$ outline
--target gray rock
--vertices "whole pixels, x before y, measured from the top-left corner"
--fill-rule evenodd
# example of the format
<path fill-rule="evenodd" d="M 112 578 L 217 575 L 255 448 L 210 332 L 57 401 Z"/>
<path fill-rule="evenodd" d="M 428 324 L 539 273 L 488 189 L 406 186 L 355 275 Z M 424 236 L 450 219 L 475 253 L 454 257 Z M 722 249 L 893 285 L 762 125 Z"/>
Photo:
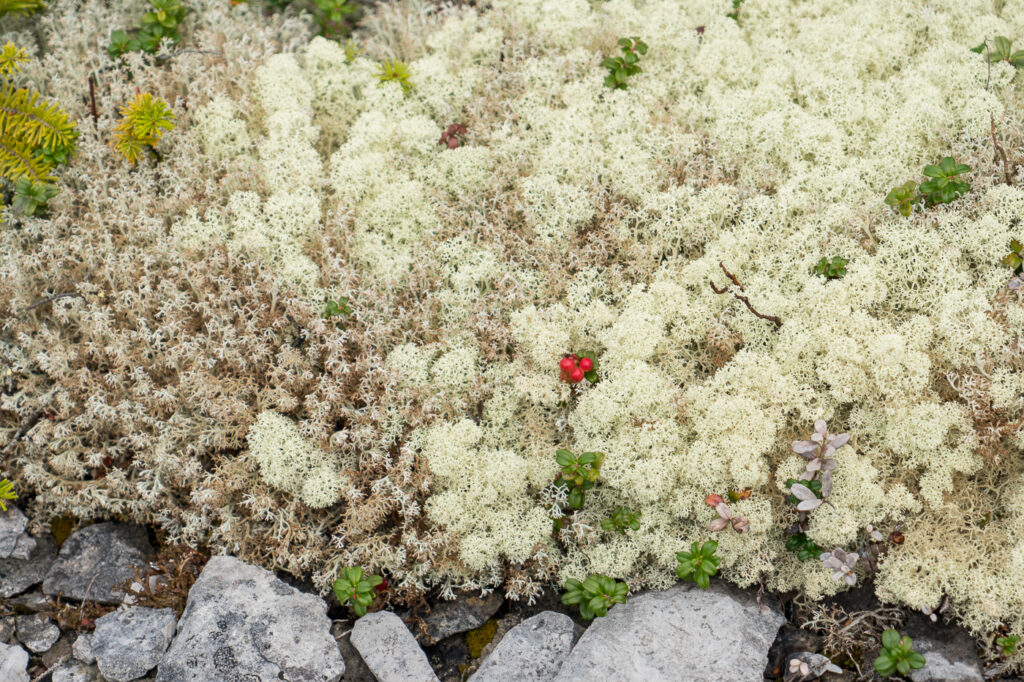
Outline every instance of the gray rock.
<path fill-rule="evenodd" d="M 246 564 L 232 557 L 216 556 L 209 561 L 191 590 L 174 639 L 159 666 L 156 679 L 160 682 L 206 682 L 214 680 L 245 682 L 249 680 L 287 680 L 291 682 L 337 682 L 345 671 L 344 663 L 335 640 L 330 634 L 330 622 L 326 615 L 327 605 L 320 597 L 298 591 L 264 569 Z"/>
<path fill-rule="evenodd" d="M 48 651 L 57 641 L 60 637 L 60 631 L 57 625 L 49 618 L 41 614 L 18 616 L 15 619 L 17 639 L 31 651 L 38 654 Z"/>
<path fill-rule="evenodd" d="M 510 630 L 501 640 L 470 680 L 474 682 L 492 682 L 547 681 L 554 680 L 573 645 L 575 624 L 567 615 L 550 611 L 545 611 L 524 621 Z"/>
<path fill-rule="evenodd" d="M 82 663 L 78 661 L 67 661 L 54 668 L 52 675 L 52 682 L 100 682 L 100 674 L 96 666 Z"/>
<path fill-rule="evenodd" d="M 144 568 L 147 556 L 153 552 L 145 528 L 139 525 L 108 522 L 91 525 L 75 532 L 64 542 L 56 560 L 49 569 L 43 584 L 43 590 L 46 594 L 80 601 L 89 600 L 104 604 L 120 604 L 125 593 L 117 587 L 135 577 L 135 567 Z"/>
<path fill-rule="evenodd" d="M 4 601 L 5 605 L 16 607 L 22 610 L 37 612 L 48 610 L 51 606 L 50 600 L 40 590 L 33 590 L 33 591 L 13 597 Z"/>
<path fill-rule="evenodd" d="M 359 652 L 366 664 L 380 682 L 437 682 L 437 678 L 430 665 L 426 655 L 419 646 L 412 634 L 398 616 L 390 612 L 382 611 L 365 615 L 355 623 L 351 636 L 351 642 Z"/>
<path fill-rule="evenodd" d="M 683 584 L 661 592 L 648 592 L 630 598 L 626 604 L 613 606 L 605 617 L 596 619 L 583 635 L 559 671 L 557 682 L 607 681 L 636 682 L 730 682 L 762 679 L 769 649 L 785 619 L 775 606 L 759 607 L 752 595 L 718 583 L 707 591 Z"/>
<path fill-rule="evenodd" d="M 30 679 L 27 670 L 29 659 L 28 653 L 20 647 L 0 643 L 0 679 L 4 682 L 29 682 Z"/>
<path fill-rule="evenodd" d="M 0 643 L 9 643 L 14 635 L 15 631 L 15 620 L 13 616 L 9 616 L 0 618 Z"/>
<path fill-rule="evenodd" d="M 64 661 L 72 659 L 72 647 L 74 636 L 72 632 L 62 632 L 61 636 L 53 646 L 40 656 L 40 659 L 44 668 L 49 669 Z"/>
<path fill-rule="evenodd" d="M 926 665 L 922 668 L 911 672 L 908 677 L 914 682 L 983 682 L 983 668 L 974 643 L 970 636 L 963 630 L 955 627 L 932 623 L 927 619 L 915 614 L 901 632 L 913 638 L 913 649 L 925 657 Z"/>
<path fill-rule="evenodd" d="M 42 582 L 55 559 L 57 555 L 57 545 L 51 536 L 45 535 L 33 541 L 36 544 L 27 559 L 19 559 L 12 557 L 0 560 L 0 598 L 10 598 Z"/>
<path fill-rule="evenodd" d="M 37 541 L 26 532 L 18 536 L 16 540 L 14 549 L 10 553 L 7 558 L 17 560 L 28 560 L 37 546 Z"/>
<path fill-rule="evenodd" d="M 28 519 L 21 510 L 13 506 L 9 506 L 6 512 L 0 512 L 0 559 L 11 557 L 20 543 L 24 544 L 25 529 L 28 523 Z M 27 558 L 27 553 L 21 558 Z"/>
<path fill-rule="evenodd" d="M 171 608 L 156 609 L 139 607 L 131 607 L 109 613 L 98 619 L 91 640 L 91 648 L 101 674 L 111 682 L 127 682 L 140 678 L 158 665 L 174 635 L 176 616 Z"/>
<path fill-rule="evenodd" d="M 351 643 L 352 622 L 345 621 L 332 624 L 331 633 L 335 639 L 341 652 L 345 665 L 344 682 L 378 682 L 376 678 L 366 665 L 359 653 Z"/>
<path fill-rule="evenodd" d="M 72 655 L 79 661 L 88 665 L 95 663 L 96 657 L 92 645 L 92 635 L 89 633 L 81 633 L 72 645 Z"/>
<path fill-rule="evenodd" d="M 473 595 L 461 595 L 454 600 L 441 602 L 435 605 L 423 619 L 427 633 L 417 633 L 417 639 L 426 644 L 432 644 L 452 635 L 469 631 L 481 626 L 496 613 L 504 601 L 502 596 L 495 591 L 484 597 Z"/>

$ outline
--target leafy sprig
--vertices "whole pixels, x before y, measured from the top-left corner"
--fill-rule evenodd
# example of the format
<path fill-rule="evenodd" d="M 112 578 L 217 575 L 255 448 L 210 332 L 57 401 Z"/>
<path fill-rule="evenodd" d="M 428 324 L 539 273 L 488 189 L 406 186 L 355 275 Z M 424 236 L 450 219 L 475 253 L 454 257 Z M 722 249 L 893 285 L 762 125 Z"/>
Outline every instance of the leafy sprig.
<path fill-rule="evenodd" d="M 603 82 L 606 86 L 616 89 L 627 89 L 627 78 L 642 72 L 639 62 L 641 56 L 647 54 L 648 46 L 638 36 L 618 39 L 617 43 L 623 55 L 619 57 L 609 57 L 603 60 L 602 66 L 610 71 Z"/>
<path fill-rule="evenodd" d="M 342 576 L 336 579 L 333 585 L 333 590 L 341 605 L 349 604 L 355 614 L 359 617 L 365 615 L 375 596 L 375 589 L 383 583 L 383 577 L 376 575 L 366 575 L 361 567 L 348 567 L 343 570 Z"/>
<path fill-rule="evenodd" d="M 718 543 L 712 540 L 700 544 L 696 542 L 691 544 L 689 551 L 680 551 L 676 556 L 678 564 L 676 568 L 676 573 L 681 579 L 695 582 L 701 588 L 707 588 L 710 583 L 710 577 L 716 574 L 721 559 L 714 555 L 718 547 Z"/>
<path fill-rule="evenodd" d="M 572 579 L 567 580 L 565 586 L 566 591 L 561 598 L 562 603 L 568 605 L 578 605 L 582 617 L 587 620 L 606 615 L 609 608 L 616 603 L 625 604 L 628 592 L 627 584 L 599 574 L 589 576 L 583 581 Z"/>
<path fill-rule="evenodd" d="M 884 631 L 881 638 L 882 650 L 874 662 L 874 667 L 880 676 L 887 677 L 897 672 L 902 675 L 907 675 L 912 670 L 923 668 L 925 664 L 925 658 L 920 653 L 913 651 L 913 640 L 907 636 L 900 636 L 898 631 L 890 629 Z"/>

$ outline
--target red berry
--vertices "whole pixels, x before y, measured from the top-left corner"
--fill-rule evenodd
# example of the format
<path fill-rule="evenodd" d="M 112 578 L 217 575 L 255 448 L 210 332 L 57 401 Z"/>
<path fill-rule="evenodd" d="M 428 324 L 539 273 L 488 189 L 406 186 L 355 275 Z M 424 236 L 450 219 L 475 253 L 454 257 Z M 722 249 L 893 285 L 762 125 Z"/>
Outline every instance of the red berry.
<path fill-rule="evenodd" d="M 584 372 L 590 372 L 593 368 L 593 361 L 589 358 L 585 357 L 579 361 L 579 365 L 580 369 Z"/>
<path fill-rule="evenodd" d="M 569 374 L 569 378 L 573 383 L 577 383 L 581 381 L 584 377 L 584 371 L 578 367 L 574 367 Z"/>
<path fill-rule="evenodd" d="M 561 370 L 565 372 L 571 372 L 575 367 L 575 363 L 571 357 L 564 357 L 559 364 Z"/>

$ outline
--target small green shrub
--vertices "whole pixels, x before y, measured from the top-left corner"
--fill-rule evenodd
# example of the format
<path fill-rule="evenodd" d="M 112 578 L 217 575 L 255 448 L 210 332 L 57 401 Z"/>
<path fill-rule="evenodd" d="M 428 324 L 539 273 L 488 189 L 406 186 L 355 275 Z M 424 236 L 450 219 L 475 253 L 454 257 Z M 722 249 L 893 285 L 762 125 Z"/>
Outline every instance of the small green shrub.
<path fill-rule="evenodd" d="M 912 650 L 913 642 L 910 637 L 902 636 L 895 630 L 890 629 L 884 631 L 881 638 L 882 650 L 874 662 L 874 667 L 878 674 L 884 677 L 890 676 L 896 672 L 902 675 L 907 675 L 910 671 L 922 668 L 925 664 L 925 658 L 919 653 Z"/>
<path fill-rule="evenodd" d="M 338 297 L 338 300 L 327 300 L 324 311 L 322 314 L 322 318 L 329 320 L 336 317 L 351 315 L 353 312 L 349 304 L 349 299 L 346 297 Z"/>
<path fill-rule="evenodd" d="M 112 144 L 127 160 L 134 164 L 141 156 L 144 150 L 148 150 L 159 158 L 154 149 L 165 131 L 174 128 L 174 116 L 166 102 L 147 93 L 139 93 L 131 104 L 121 108 L 122 119 L 115 128 L 115 138 Z"/>
<path fill-rule="evenodd" d="M 379 65 L 379 71 L 376 77 L 383 83 L 395 81 L 400 84 L 404 92 L 409 91 L 414 86 L 410 81 L 411 74 L 407 66 L 404 62 L 397 60 L 390 61 L 386 60 Z"/>
<path fill-rule="evenodd" d="M 628 529 L 639 530 L 640 526 L 639 519 L 641 513 L 635 513 L 628 509 L 623 507 L 616 507 L 609 518 L 602 520 L 601 525 L 602 529 L 610 532 L 615 531 L 625 534 Z"/>
<path fill-rule="evenodd" d="M 1008 267 L 1013 268 L 1014 274 L 1019 275 L 1024 271 L 1024 245 L 1019 241 L 1013 238 L 1009 244 L 1010 253 L 1002 259 L 1001 263 Z"/>
<path fill-rule="evenodd" d="M 182 6 L 180 0 L 150 0 L 153 10 L 145 13 L 142 18 L 142 26 L 135 29 L 124 30 L 120 29 L 112 32 L 107 50 L 110 57 L 115 60 L 127 52 L 140 51 L 154 53 L 158 50 L 162 40 L 168 39 L 175 43 L 180 41 L 180 26 L 188 10 Z"/>
<path fill-rule="evenodd" d="M 835 256 L 830 260 L 825 256 L 812 268 L 812 272 L 817 275 L 825 277 L 828 280 L 838 279 L 844 277 L 846 273 L 845 267 L 848 261 L 840 256 Z"/>
<path fill-rule="evenodd" d="M 320 34 L 329 39 L 338 36 L 347 35 L 351 30 L 351 26 L 347 19 L 350 15 L 354 14 L 359 10 L 358 6 L 350 3 L 346 0 L 314 0 L 316 9 L 313 14 L 315 20 L 320 29 Z"/>
<path fill-rule="evenodd" d="M 970 171 L 970 166 L 956 163 L 952 156 L 941 159 L 939 165 L 929 165 L 924 168 L 923 174 L 932 179 L 921 184 L 918 189 L 927 205 L 931 206 L 940 203 L 946 204 L 950 203 L 960 196 L 970 191 L 970 184 L 960 179 L 959 176 Z"/>
<path fill-rule="evenodd" d="M 602 575 L 592 575 L 581 582 L 574 579 L 568 579 L 565 585 L 566 592 L 561 599 L 562 603 L 568 605 L 578 605 L 582 617 L 587 620 L 606 615 L 609 608 L 616 603 L 626 604 L 628 589 L 627 584 Z"/>
<path fill-rule="evenodd" d="M 0 511 L 7 511 L 6 501 L 17 499 L 17 495 L 14 491 L 12 482 L 5 478 L 0 481 Z"/>
<path fill-rule="evenodd" d="M 620 57 L 608 57 L 602 62 L 602 66 L 609 70 L 609 75 L 605 77 L 604 85 L 616 89 L 627 89 L 627 78 L 643 71 L 638 63 L 641 56 L 647 53 L 648 45 L 635 36 L 630 38 L 622 38 L 616 41 L 624 55 Z"/>
<path fill-rule="evenodd" d="M 346 567 L 342 576 L 335 580 L 333 584 L 333 590 L 341 605 L 349 604 L 356 615 L 360 617 L 366 614 L 367 609 L 374 600 L 376 588 L 383 583 L 383 577 L 376 575 L 365 576 L 363 569 L 359 567 Z"/>
<path fill-rule="evenodd" d="M 996 36 L 993 40 L 993 44 L 987 54 L 987 59 L 989 63 L 995 63 L 1004 61 L 1018 68 L 1024 67 L 1024 50 L 1012 51 L 1012 44 L 1011 40 L 1003 36 Z M 986 43 L 982 43 L 981 48 L 985 49 Z"/>
<path fill-rule="evenodd" d="M 689 552 L 685 551 L 679 552 L 676 556 L 678 564 L 675 572 L 681 579 L 695 582 L 701 588 L 707 588 L 710 583 L 710 577 L 716 574 L 721 559 L 713 554 L 717 551 L 718 543 L 710 540 L 702 544 L 696 542 L 692 543 Z"/>
<path fill-rule="evenodd" d="M 805 533 L 801 532 L 797 532 L 788 537 L 785 546 L 788 551 L 796 553 L 798 560 L 802 562 L 811 559 L 819 559 L 823 552 L 822 548 L 807 537 Z"/>
<path fill-rule="evenodd" d="M 996 643 L 1000 648 L 1003 656 L 1011 656 L 1017 653 L 1017 645 L 1020 640 L 1020 636 L 1006 636 L 1004 637 L 1000 637 L 996 639 Z"/>
<path fill-rule="evenodd" d="M 918 184 L 913 181 L 909 181 L 901 185 L 894 188 L 889 192 L 884 201 L 902 216 L 907 217 L 911 214 L 914 205 L 921 201 L 921 197 L 918 192 Z"/>
<path fill-rule="evenodd" d="M 599 452 L 587 452 L 577 456 L 567 449 L 559 449 L 556 454 L 556 461 L 561 468 L 561 472 L 555 484 L 569 487 L 568 500 L 569 506 L 574 509 L 581 509 L 584 503 L 584 492 L 594 487 L 600 474 L 600 467 L 605 455 Z"/>
<path fill-rule="evenodd" d="M 16 213 L 26 216 L 34 216 L 45 211 L 46 203 L 59 192 L 55 185 L 40 181 L 35 181 L 26 176 L 24 176 L 15 180 L 12 207 Z"/>
<path fill-rule="evenodd" d="M 732 11 L 725 15 L 737 22 L 739 21 L 739 10 L 746 0 L 732 0 Z"/>

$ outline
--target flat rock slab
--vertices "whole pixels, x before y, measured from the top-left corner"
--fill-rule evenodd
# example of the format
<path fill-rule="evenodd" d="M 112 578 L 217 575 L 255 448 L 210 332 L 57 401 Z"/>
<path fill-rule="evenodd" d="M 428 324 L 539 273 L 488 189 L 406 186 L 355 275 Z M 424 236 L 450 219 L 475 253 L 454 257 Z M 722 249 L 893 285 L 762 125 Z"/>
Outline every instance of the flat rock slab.
<path fill-rule="evenodd" d="M 25 531 L 29 520 L 18 507 L 9 506 L 6 512 L 0 511 L 0 560 L 12 557 L 26 559 L 32 548 L 26 544 L 26 540 L 32 540 Z"/>
<path fill-rule="evenodd" d="M 30 679 L 27 670 L 29 659 L 28 652 L 18 646 L 13 646 L 0 643 L 0 679 L 4 682 L 29 682 Z"/>
<path fill-rule="evenodd" d="M 908 676 L 913 682 L 983 682 L 984 678 L 982 665 L 977 653 L 975 644 L 966 631 L 952 626 L 931 623 L 928 619 L 914 614 L 902 632 L 913 639 L 913 649 L 925 657 L 926 665 L 921 669 L 912 671 Z"/>
<path fill-rule="evenodd" d="M 60 639 L 60 631 L 57 625 L 49 618 L 41 614 L 18 616 L 15 620 L 17 640 L 34 653 L 42 653 L 47 651 Z"/>
<path fill-rule="evenodd" d="M 43 592 L 52 596 L 61 595 L 65 598 L 80 601 L 89 600 L 104 604 L 120 604 L 125 593 L 117 587 L 136 577 L 135 568 L 143 568 L 149 555 L 153 553 L 145 528 L 139 525 L 108 522 L 91 525 L 76 531 L 63 544 L 56 560 L 50 568 L 43 583 Z"/>
<path fill-rule="evenodd" d="M 524 621 L 510 630 L 487 657 L 474 675 L 470 677 L 470 682 L 548 682 L 555 679 L 573 645 L 575 624 L 567 615 L 546 610 Z"/>
<path fill-rule="evenodd" d="M 626 604 L 613 606 L 605 617 L 597 618 L 580 639 L 555 678 L 559 682 L 684 682 L 731 682 L 762 679 L 769 649 L 785 619 L 776 607 L 758 606 L 753 595 L 721 585 L 705 590 L 687 585 L 680 585 L 661 592 L 647 592 L 630 598 Z"/>
<path fill-rule="evenodd" d="M 6 599 L 19 594 L 42 582 L 57 556 L 57 545 L 51 536 L 45 535 L 34 540 L 35 546 L 26 559 L 10 558 L 0 559 L 0 598 Z"/>
<path fill-rule="evenodd" d="M 337 682 L 345 671 L 344 663 L 335 640 L 331 635 L 326 603 L 318 596 L 304 593 L 284 583 L 270 572 L 228 556 L 214 556 L 208 563 L 190 591 L 186 607 L 178 623 L 177 634 L 158 667 L 157 682 L 247 682 L 251 680 L 285 680 L 291 682 Z"/>
<path fill-rule="evenodd" d="M 158 665 L 174 635 L 176 616 L 171 608 L 156 609 L 137 607 L 130 608 L 109 613 L 98 619 L 90 641 L 91 655 L 95 657 L 100 672 L 111 682 L 128 682 L 140 678 Z"/>
<path fill-rule="evenodd" d="M 52 682 L 100 682 L 100 674 L 96 666 L 84 664 L 78 661 L 65 661 L 53 670 L 52 677 Z"/>
<path fill-rule="evenodd" d="M 426 634 L 418 633 L 417 639 L 428 644 L 432 644 L 453 635 L 469 631 L 481 626 L 496 613 L 504 601 L 502 596 L 495 591 L 484 597 L 473 595 L 461 595 L 454 600 L 441 602 L 433 606 L 428 614 L 422 618 L 426 628 Z"/>
<path fill-rule="evenodd" d="M 382 611 L 365 615 L 355 623 L 351 636 L 352 645 L 358 650 L 367 666 L 380 682 L 439 682 L 430 665 L 427 657 L 399 616 L 389 612 Z"/>

